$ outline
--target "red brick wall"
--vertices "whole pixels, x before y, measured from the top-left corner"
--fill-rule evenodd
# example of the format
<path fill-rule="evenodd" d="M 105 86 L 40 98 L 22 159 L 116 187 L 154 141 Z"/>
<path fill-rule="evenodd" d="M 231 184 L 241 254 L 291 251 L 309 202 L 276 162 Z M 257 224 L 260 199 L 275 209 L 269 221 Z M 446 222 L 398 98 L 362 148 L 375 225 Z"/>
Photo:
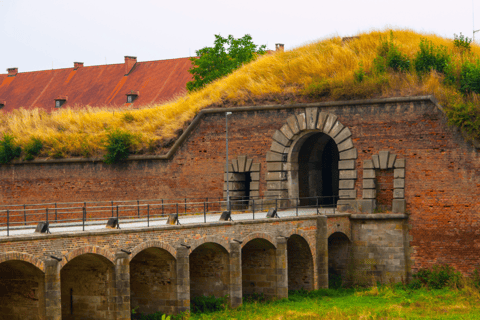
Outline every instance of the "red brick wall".
<path fill-rule="evenodd" d="M 386 170 L 375 170 L 376 189 L 377 195 L 376 199 L 377 203 L 377 211 L 382 212 L 392 211 L 393 189 L 393 178 L 394 174 L 393 169 L 388 169 Z"/>
<path fill-rule="evenodd" d="M 480 264 L 480 237 L 479 230 L 480 194 L 480 152 L 465 142 L 456 130 L 448 126 L 441 112 L 430 101 L 353 105 L 322 107 L 324 111 L 337 115 L 342 124 L 350 128 L 358 156 L 356 167 L 359 178 L 356 183 L 357 198 L 361 198 L 362 161 L 383 150 L 387 150 L 406 160 L 405 194 L 411 227 L 413 268 L 427 267 L 435 263 L 448 263 L 465 272 L 471 272 L 473 267 Z M 225 158 L 225 114 L 207 114 L 172 159 L 167 161 L 132 161 L 110 166 L 98 163 L 2 165 L 0 172 L 0 202 L 6 204 L 27 202 L 88 200 L 205 197 L 222 197 L 223 177 Z M 304 110 L 299 108 L 278 110 L 235 112 L 229 117 L 229 152 L 231 159 L 243 154 L 261 164 L 260 179 L 260 194 L 264 194 L 266 166 L 265 156 L 270 147 L 273 133 L 282 126 L 289 115 Z"/>

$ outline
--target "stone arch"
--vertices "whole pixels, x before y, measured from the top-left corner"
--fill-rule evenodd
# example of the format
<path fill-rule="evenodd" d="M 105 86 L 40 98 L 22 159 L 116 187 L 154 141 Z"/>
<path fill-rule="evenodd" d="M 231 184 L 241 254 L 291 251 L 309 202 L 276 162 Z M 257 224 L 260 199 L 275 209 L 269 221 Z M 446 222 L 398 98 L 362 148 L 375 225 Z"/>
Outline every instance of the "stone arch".
<path fill-rule="evenodd" d="M 285 124 L 273 134 L 271 147 L 266 157 L 267 165 L 266 182 L 267 180 L 267 190 L 264 196 L 274 198 L 299 198 L 298 171 L 298 155 L 299 149 L 298 145 L 303 143 L 310 136 L 315 134 L 322 133 L 334 141 L 338 152 L 338 196 L 340 200 L 336 203 L 339 205 L 343 202 L 356 199 L 355 181 L 357 178 L 357 173 L 355 167 L 355 161 L 357 158 L 357 151 L 354 147 L 351 130 L 342 124 L 334 114 L 321 111 L 317 108 L 314 107 L 303 110 L 297 114 L 289 116 Z"/>
<path fill-rule="evenodd" d="M 130 261 L 139 253 L 144 250 L 150 248 L 154 247 L 162 249 L 168 252 L 174 257 L 176 257 L 176 252 L 175 248 L 168 244 L 161 241 L 153 240 L 148 240 L 150 241 L 143 242 L 135 247 L 133 249 L 129 257 Z"/>
<path fill-rule="evenodd" d="M 262 239 L 266 240 L 272 244 L 274 248 L 277 248 L 277 243 L 275 238 L 269 234 L 265 233 L 250 233 L 252 234 L 248 234 L 244 239 L 243 237 L 241 247 L 242 249 L 246 244 L 252 240 L 257 239 Z"/>
<path fill-rule="evenodd" d="M 341 232 L 333 232 L 328 238 L 328 265 L 329 287 L 337 287 L 344 284 L 348 281 L 348 268 L 350 263 L 351 255 L 351 241 L 345 233 Z"/>
<path fill-rule="evenodd" d="M 152 314 L 158 312 L 171 314 L 175 312 L 175 306 L 177 302 L 177 270 L 176 251 L 170 246 L 159 241 L 148 241 L 136 247 L 131 255 L 130 262 L 130 305 L 132 309 L 137 308 L 138 313 Z"/>
<path fill-rule="evenodd" d="M 307 290 L 314 290 L 314 256 L 309 243 L 305 238 L 297 234 L 292 234 L 287 241 L 287 255 L 288 277 L 288 290 L 298 290 L 302 289 Z"/>
<path fill-rule="evenodd" d="M 78 248 L 73 250 L 63 257 L 61 264 L 61 268 L 62 268 L 70 261 L 75 258 L 84 254 L 88 254 L 89 253 L 98 255 L 103 257 L 107 259 L 114 264 L 115 260 L 115 256 L 109 251 L 100 247 L 94 246 L 85 246 L 87 247 Z"/>
<path fill-rule="evenodd" d="M 207 236 L 199 239 L 192 243 L 189 243 L 190 246 L 189 251 L 190 254 L 197 248 L 202 245 L 206 243 L 212 243 L 216 244 L 220 246 L 226 251 L 230 254 L 230 247 L 227 240 L 221 237 L 215 236 Z"/>
<path fill-rule="evenodd" d="M 363 162 L 363 198 L 359 205 L 359 211 L 367 213 L 372 213 L 381 202 L 385 207 L 383 209 L 397 213 L 405 213 L 406 206 L 404 189 L 405 187 L 405 159 L 398 159 L 396 155 L 386 151 L 381 151 L 371 157 L 373 158 Z M 392 189 L 385 192 L 378 182 L 379 178 L 386 180 L 387 183 L 392 185 Z M 382 194 L 387 192 L 390 190 L 391 194 Z M 383 199 L 385 196 L 389 199 Z M 388 203 L 391 199 L 391 205 Z M 382 203 L 387 200 L 387 203 Z M 383 172 L 387 174 L 382 175 Z M 393 180 L 391 183 L 389 180 Z"/>
<path fill-rule="evenodd" d="M 17 260 L 27 262 L 31 264 L 36 267 L 44 273 L 45 272 L 45 268 L 44 261 L 41 260 L 29 254 L 20 252 L 6 252 L 8 253 L 0 254 L 0 263 L 12 260 Z"/>
<path fill-rule="evenodd" d="M 230 282 L 230 255 L 224 246 L 214 242 L 204 242 L 204 243 L 196 247 L 189 256 L 190 286 L 190 300 L 193 301 L 195 297 L 213 295 L 218 298 L 223 297 L 229 294 Z"/>
<path fill-rule="evenodd" d="M 14 253 L 8 253 L 1 256 L 2 260 L 0 263 L 0 313 L 2 319 L 22 320 L 27 319 L 45 319 L 45 275 L 43 271 L 33 263 L 31 257 L 19 255 L 15 256 Z"/>
<path fill-rule="evenodd" d="M 259 198 L 260 170 L 260 163 L 254 163 L 253 160 L 244 155 L 239 155 L 236 159 L 232 159 L 229 163 L 228 172 L 228 183 L 230 198 L 232 202 L 232 208 L 248 208 L 250 202 L 247 200 Z M 226 169 L 225 167 L 224 190 L 224 199 L 227 199 L 227 178 Z"/>

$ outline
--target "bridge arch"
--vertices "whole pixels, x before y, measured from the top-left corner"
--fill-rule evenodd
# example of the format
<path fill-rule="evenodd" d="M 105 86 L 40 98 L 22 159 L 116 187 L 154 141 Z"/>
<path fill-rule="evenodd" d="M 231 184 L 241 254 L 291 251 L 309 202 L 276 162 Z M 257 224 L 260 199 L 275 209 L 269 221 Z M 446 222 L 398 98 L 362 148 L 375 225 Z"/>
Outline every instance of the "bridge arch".
<path fill-rule="evenodd" d="M 154 247 L 162 249 L 168 252 L 174 257 L 176 258 L 176 249 L 172 246 L 168 244 L 161 241 L 153 240 L 148 240 L 150 241 L 143 242 L 135 247 L 133 249 L 129 257 L 131 262 L 133 260 L 135 256 L 144 250 L 150 248 L 154 248 Z"/>
<path fill-rule="evenodd" d="M 0 314 L 3 319 L 21 320 L 28 319 L 34 319 L 31 315 L 35 316 L 36 319 L 45 319 L 45 277 L 43 266 L 39 260 L 30 255 L 16 252 L 9 252 L 0 256 Z"/>
<path fill-rule="evenodd" d="M 296 234 L 292 234 L 287 241 L 287 255 L 288 277 L 288 290 L 298 290 L 302 289 L 307 290 L 314 290 L 314 255 L 309 243 L 303 236 Z"/>
<path fill-rule="evenodd" d="M 230 248 L 228 242 L 225 238 L 217 236 L 207 236 L 196 240 L 193 243 L 189 244 L 191 246 L 189 250 L 190 250 L 190 254 L 197 248 L 201 246 L 206 243 L 213 243 L 218 245 L 222 247 L 228 253 L 230 253 Z"/>
<path fill-rule="evenodd" d="M 315 197 L 329 196 L 323 201 L 333 200 L 335 205 L 338 199 L 356 199 L 355 182 L 357 175 L 354 162 L 357 158 L 357 151 L 354 147 L 351 131 L 339 121 L 337 115 L 321 111 L 317 108 L 305 108 L 297 114 L 288 117 L 285 124 L 273 134 L 271 147 L 266 157 L 267 165 L 267 171 L 266 175 L 268 195 L 284 198 Z"/>
<path fill-rule="evenodd" d="M 243 249 L 244 246 L 251 241 L 257 239 L 263 239 L 267 241 L 275 248 L 277 247 L 277 243 L 275 238 L 271 235 L 267 233 L 250 233 L 244 238 L 242 240 L 241 248 Z"/>
<path fill-rule="evenodd" d="M 8 252 L 6 253 L 0 254 L 0 263 L 1 263 L 12 260 L 17 260 L 27 262 L 31 264 L 36 267 L 44 273 L 45 271 L 45 266 L 43 261 L 30 254 L 19 252 Z"/>
<path fill-rule="evenodd" d="M 115 259 L 115 258 L 114 254 L 107 250 L 103 248 L 95 246 L 86 246 L 81 248 L 75 249 L 71 251 L 66 255 L 64 256 L 62 260 L 61 265 L 62 268 L 69 262 L 75 258 L 82 255 L 87 254 L 93 254 L 101 256 L 105 258 L 111 262 L 112 263 L 114 263 Z"/>
<path fill-rule="evenodd" d="M 328 264 L 329 286 L 334 288 L 340 286 L 348 281 L 348 268 L 350 263 L 351 257 L 351 241 L 345 233 L 341 232 L 333 232 L 328 238 Z"/>

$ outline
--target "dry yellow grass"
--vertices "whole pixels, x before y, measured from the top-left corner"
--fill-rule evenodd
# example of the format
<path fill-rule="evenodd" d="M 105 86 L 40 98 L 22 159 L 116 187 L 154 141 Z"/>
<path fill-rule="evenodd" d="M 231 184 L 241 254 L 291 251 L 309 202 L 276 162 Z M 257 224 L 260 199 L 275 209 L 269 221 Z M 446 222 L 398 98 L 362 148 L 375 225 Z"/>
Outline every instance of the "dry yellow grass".
<path fill-rule="evenodd" d="M 175 136 L 175 132 L 196 115 L 201 109 L 227 101 L 243 104 L 265 96 L 301 96 L 309 85 L 320 79 L 326 79 L 343 84 L 340 89 L 325 99 L 339 99 L 428 94 L 434 94 L 442 104 L 447 105 L 452 98 L 463 99 L 455 90 L 447 88 L 443 85 L 441 76 L 433 73 L 422 79 L 413 74 L 387 74 L 388 82 L 377 90 L 372 90 L 367 80 L 361 87 L 353 81 L 355 72 L 361 62 L 367 72 L 372 69 L 372 65 L 382 38 L 387 39 L 390 34 L 390 30 L 361 33 L 358 38 L 345 42 L 336 37 L 312 43 L 293 50 L 264 56 L 249 64 L 242 67 L 230 75 L 207 86 L 202 90 L 185 95 L 165 104 L 146 107 L 138 110 L 113 110 L 106 108 L 86 108 L 79 110 L 64 109 L 48 114 L 38 110 L 18 110 L 9 114 L 0 114 L 0 132 L 14 135 L 18 143 L 23 146 L 33 137 L 39 138 L 45 144 L 40 156 L 49 157 L 88 156 L 97 156 L 103 153 L 103 143 L 108 129 L 121 128 L 135 134 L 137 139 L 133 152 L 159 152 L 158 144 Z M 408 30 L 393 30 L 394 40 L 402 52 L 413 58 L 422 37 L 430 40 L 436 45 L 443 45 L 454 52 L 453 40 L 430 34 L 423 34 Z M 473 45 L 472 52 L 476 55 L 480 55 L 480 47 Z M 462 57 L 457 53 L 454 57 L 458 61 Z"/>

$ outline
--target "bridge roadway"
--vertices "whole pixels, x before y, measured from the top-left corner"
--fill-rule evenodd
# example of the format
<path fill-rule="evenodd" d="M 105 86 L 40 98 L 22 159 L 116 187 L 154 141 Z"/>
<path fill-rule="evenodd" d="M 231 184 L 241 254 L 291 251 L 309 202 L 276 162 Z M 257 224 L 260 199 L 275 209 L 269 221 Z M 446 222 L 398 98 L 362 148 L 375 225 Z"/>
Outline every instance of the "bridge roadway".
<path fill-rule="evenodd" d="M 103 220 L 87 221 L 84 227 L 81 222 L 60 223 L 50 222 L 50 233 L 65 233 L 91 231 L 105 229 L 107 219 Z M 138 228 L 166 226 L 167 216 L 153 216 L 148 222 L 146 218 L 120 218 L 120 229 L 131 229 Z M 279 209 L 278 213 L 279 217 L 287 217 L 302 216 L 316 214 L 326 215 L 335 213 L 335 209 L 329 208 L 299 208 L 298 211 L 295 209 Z M 181 225 L 186 224 L 196 224 L 216 222 L 220 219 L 221 213 L 207 213 L 205 216 L 201 213 L 197 214 L 179 214 L 179 222 Z M 254 214 L 251 212 L 237 212 L 233 211 L 231 216 L 233 221 L 239 221 L 261 219 L 265 218 L 267 211 L 258 211 Z M 22 235 L 27 235 L 35 232 L 36 225 L 29 225 L 25 226 L 12 226 L 8 232 L 9 236 Z M 8 236 L 6 227 L 0 227 L 0 237 Z"/>

